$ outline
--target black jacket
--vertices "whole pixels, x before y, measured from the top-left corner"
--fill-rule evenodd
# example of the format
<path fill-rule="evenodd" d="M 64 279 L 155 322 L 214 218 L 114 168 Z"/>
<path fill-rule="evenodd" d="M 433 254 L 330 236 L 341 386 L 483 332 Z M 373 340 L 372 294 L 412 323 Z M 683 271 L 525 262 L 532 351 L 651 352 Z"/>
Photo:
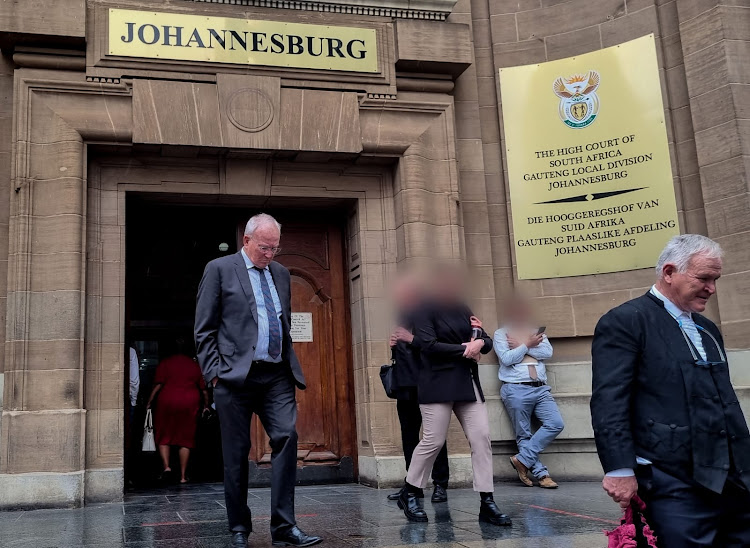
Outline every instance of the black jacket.
<path fill-rule="evenodd" d="M 421 353 L 419 345 L 419 339 L 415 337 L 412 343 L 407 343 L 403 341 L 398 341 L 396 345 L 392 348 L 392 357 L 395 362 L 393 370 L 393 387 L 396 392 L 396 397 L 400 400 L 402 395 L 407 397 L 411 391 L 416 389 L 421 360 Z M 414 334 L 414 312 L 402 314 L 398 324 Z"/>
<path fill-rule="evenodd" d="M 465 304 L 447 305 L 432 303 L 424 306 L 415 319 L 415 335 L 422 350 L 422 365 L 418 379 L 418 395 L 420 404 L 449 402 L 462 402 L 477 401 L 472 383 L 476 383 L 482 402 L 484 397 L 479 379 L 477 362 L 463 357 L 464 347 L 462 343 L 471 341 L 472 330 L 470 322 L 471 310 Z M 482 338 L 485 343 L 481 353 L 486 354 L 492 349 L 492 339 L 482 330 Z"/>
<path fill-rule="evenodd" d="M 238 253 L 213 260 L 206 267 L 198 290 L 194 331 L 199 360 L 206 383 L 218 376 L 221 380 L 239 387 L 243 386 L 251 367 L 254 356 L 258 328 L 256 304 L 246 265 L 240 251 Z M 277 262 L 271 262 L 269 267 L 282 307 L 282 328 L 283 332 L 282 361 L 290 366 L 298 388 L 305 389 L 305 379 L 299 362 L 294 351 L 290 334 L 291 304 L 291 283 L 289 270 Z"/>
<path fill-rule="evenodd" d="M 592 347 L 593 369 L 592 418 L 597 448 L 605 473 L 620 468 L 636 468 L 636 455 L 651 461 L 660 469 L 682 480 L 699 484 L 720 494 L 730 472 L 750 487 L 750 437 L 746 423 L 730 381 L 727 363 L 706 367 L 697 366 L 679 326 L 664 307 L 664 303 L 649 292 L 612 310 L 602 317 L 596 328 Z M 722 335 L 712 321 L 698 314 L 693 314 L 694 323 L 711 333 L 724 353 Z M 710 336 L 700 330 L 708 361 L 720 362 L 720 352 Z"/>

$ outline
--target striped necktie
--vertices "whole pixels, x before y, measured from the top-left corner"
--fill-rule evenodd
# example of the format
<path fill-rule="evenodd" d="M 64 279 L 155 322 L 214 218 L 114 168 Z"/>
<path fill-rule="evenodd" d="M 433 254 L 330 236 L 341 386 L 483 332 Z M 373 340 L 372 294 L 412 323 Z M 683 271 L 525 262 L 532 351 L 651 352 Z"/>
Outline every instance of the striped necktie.
<path fill-rule="evenodd" d="M 253 267 L 258 271 L 262 290 L 269 328 L 269 334 L 268 353 L 270 357 L 275 359 L 279 356 L 281 349 L 281 338 L 280 327 L 276 310 L 268 281 L 267 280 L 264 269 Z"/>

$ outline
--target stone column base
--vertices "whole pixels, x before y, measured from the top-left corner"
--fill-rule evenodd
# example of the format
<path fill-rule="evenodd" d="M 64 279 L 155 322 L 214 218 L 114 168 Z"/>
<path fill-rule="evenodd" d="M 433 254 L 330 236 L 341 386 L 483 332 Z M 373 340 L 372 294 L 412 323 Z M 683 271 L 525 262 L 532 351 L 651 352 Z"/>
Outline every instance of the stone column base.
<path fill-rule="evenodd" d="M 83 505 L 84 481 L 84 471 L 67 473 L 48 473 L 0 474 L 0 510 L 18 510 L 52 508 L 66 508 L 79 507 Z"/>
<path fill-rule="evenodd" d="M 403 456 L 359 456 L 359 482 L 365 485 L 378 488 L 402 487 L 406 474 L 405 464 Z M 450 475 L 450 487 L 471 487 L 473 482 L 471 462 L 470 455 L 449 455 Z"/>
<path fill-rule="evenodd" d="M 110 469 L 108 470 L 91 470 L 66 473 L 48 473 L 0 474 L 0 510 L 26 510 L 50 508 L 76 508 L 88 503 L 119 502 L 123 500 L 123 469 Z"/>
<path fill-rule="evenodd" d="M 113 469 L 96 469 L 86 470 L 85 475 L 85 487 L 84 498 L 86 504 L 119 502 L 123 500 L 124 486 L 124 470 L 121 468 Z"/>

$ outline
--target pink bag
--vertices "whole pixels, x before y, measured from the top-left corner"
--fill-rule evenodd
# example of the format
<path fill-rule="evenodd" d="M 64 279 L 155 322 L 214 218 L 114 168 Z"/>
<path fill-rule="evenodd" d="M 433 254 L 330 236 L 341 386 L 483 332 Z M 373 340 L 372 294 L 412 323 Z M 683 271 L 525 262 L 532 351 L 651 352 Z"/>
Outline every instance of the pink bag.
<path fill-rule="evenodd" d="M 644 502 L 636 495 L 631 502 L 630 506 L 625 510 L 625 514 L 620 526 L 611 531 L 605 531 L 605 534 L 609 537 L 608 548 L 657 548 L 656 538 L 642 513 L 646 507 Z"/>

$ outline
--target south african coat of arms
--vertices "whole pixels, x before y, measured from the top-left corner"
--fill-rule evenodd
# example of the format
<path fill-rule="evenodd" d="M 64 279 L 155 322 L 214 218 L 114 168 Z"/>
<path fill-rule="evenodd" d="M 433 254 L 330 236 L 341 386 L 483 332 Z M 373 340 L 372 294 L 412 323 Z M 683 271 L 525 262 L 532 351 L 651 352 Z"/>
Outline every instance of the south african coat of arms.
<path fill-rule="evenodd" d="M 561 120 L 568 126 L 575 129 L 582 129 L 592 124 L 598 115 L 600 104 L 599 98 L 596 92 L 600 83 L 600 76 L 598 72 L 592 70 L 584 75 L 577 74 L 567 78 L 559 77 L 553 82 L 553 91 L 560 98 L 559 113 Z"/>

